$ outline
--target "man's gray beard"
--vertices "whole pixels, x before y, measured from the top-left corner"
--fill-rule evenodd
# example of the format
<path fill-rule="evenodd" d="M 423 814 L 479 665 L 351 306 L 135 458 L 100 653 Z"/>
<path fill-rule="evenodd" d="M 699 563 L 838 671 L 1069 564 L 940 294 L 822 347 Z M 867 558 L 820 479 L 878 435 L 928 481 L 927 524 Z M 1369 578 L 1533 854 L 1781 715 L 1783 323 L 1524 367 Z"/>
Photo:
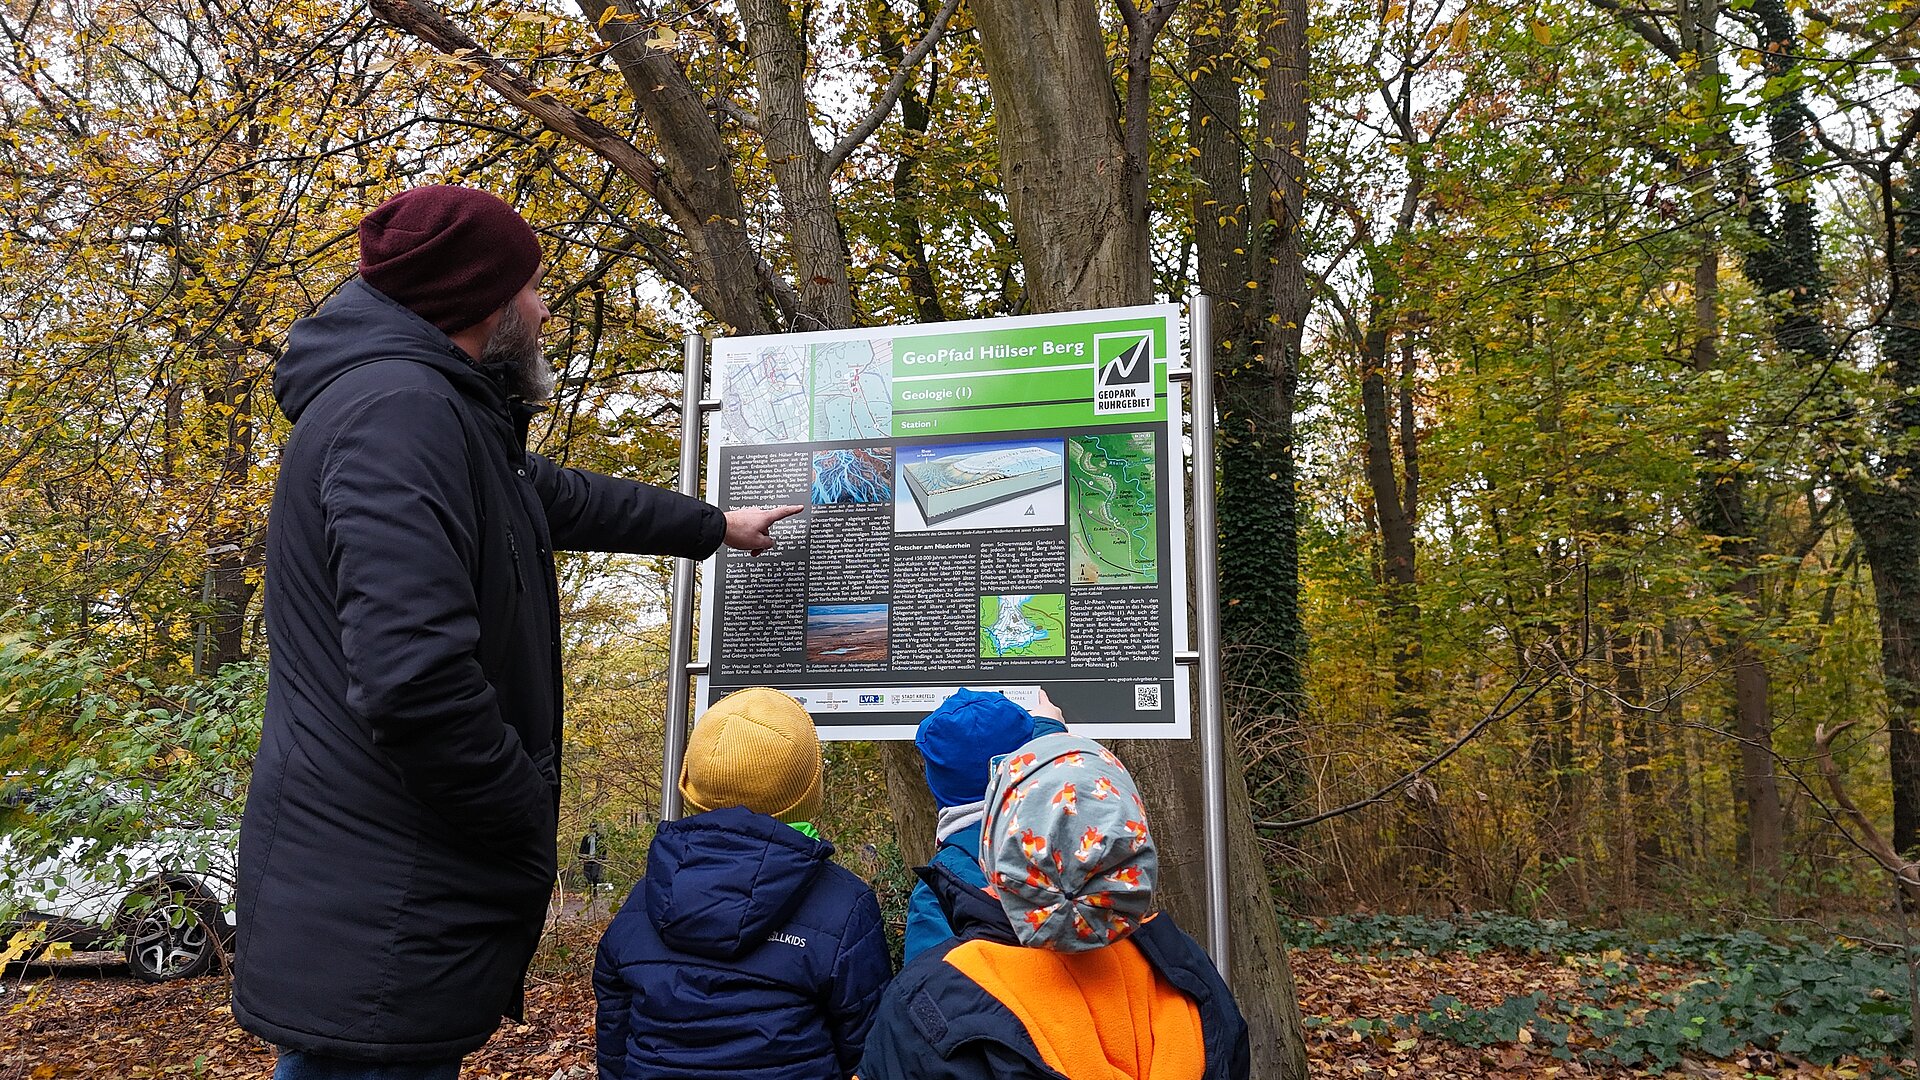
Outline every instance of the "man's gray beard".
<path fill-rule="evenodd" d="M 556 374 L 546 359 L 540 344 L 538 330 L 524 319 L 510 303 L 503 311 L 500 321 L 484 346 L 480 359 L 481 365 L 502 364 L 510 396 L 529 402 L 545 402 L 552 396 L 556 383 Z"/>

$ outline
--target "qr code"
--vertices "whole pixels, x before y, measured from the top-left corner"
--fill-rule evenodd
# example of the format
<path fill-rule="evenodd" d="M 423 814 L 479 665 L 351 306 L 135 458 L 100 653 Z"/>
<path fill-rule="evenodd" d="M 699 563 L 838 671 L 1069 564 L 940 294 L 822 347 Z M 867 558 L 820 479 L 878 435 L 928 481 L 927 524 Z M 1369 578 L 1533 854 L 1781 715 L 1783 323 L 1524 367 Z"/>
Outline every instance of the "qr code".
<path fill-rule="evenodd" d="M 1133 689 L 1134 693 L 1134 707 L 1136 711 L 1157 711 L 1161 709 L 1161 686 L 1155 682 L 1146 684 L 1136 684 Z"/>

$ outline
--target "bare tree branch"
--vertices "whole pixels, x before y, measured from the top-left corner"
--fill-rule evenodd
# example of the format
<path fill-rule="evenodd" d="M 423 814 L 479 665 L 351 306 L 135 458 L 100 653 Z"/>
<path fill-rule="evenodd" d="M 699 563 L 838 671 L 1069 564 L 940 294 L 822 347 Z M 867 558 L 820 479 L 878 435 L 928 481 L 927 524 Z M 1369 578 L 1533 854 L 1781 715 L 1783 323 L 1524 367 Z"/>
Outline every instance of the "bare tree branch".
<path fill-rule="evenodd" d="M 945 33 L 947 27 L 961 0 L 946 0 L 945 4 L 935 16 L 923 37 L 904 58 L 900 67 L 869 114 L 844 135 L 827 153 L 822 165 L 828 173 L 838 168 L 854 150 L 870 138 L 891 111 L 908 84 L 912 74 Z"/>
<path fill-rule="evenodd" d="M 760 118 L 758 114 L 725 97 L 719 97 L 708 103 L 716 112 L 738 123 L 743 127 L 758 134 L 763 134 Z"/>
<path fill-rule="evenodd" d="M 1833 740 L 1858 722 L 1848 720 L 1829 731 L 1823 723 L 1816 726 L 1815 748 L 1818 768 L 1836 802 L 1861 834 L 1860 846 L 1894 877 L 1911 901 L 1920 903 L 1920 863 L 1901 856 L 1858 807 L 1844 789 L 1838 769 L 1833 760 L 1831 746 Z"/>
<path fill-rule="evenodd" d="M 449 20 L 438 8 L 419 0 L 370 0 L 370 7 L 381 20 L 432 47 L 477 69 L 481 82 L 556 132 L 595 152 L 638 183 L 654 200 L 664 203 L 671 198 L 670 188 L 662 184 L 659 166 L 619 134 L 593 118 L 560 103 L 550 95 L 536 94 L 536 88 Z"/>
<path fill-rule="evenodd" d="M 1659 26 L 1636 11 L 1614 0 L 1592 0 L 1596 6 L 1612 12 L 1626 25 L 1669 59 L 1678 62 L 1682 59 L 1682 50 Z"/>
<path fill-rule="evenodd" d="M 1528 684 L 1528 679 L 1537 668 L 1530 665 L 1515 684 L 1509 688 L 1492 710 L 1459 736 L 1446 749 L 1363 799 L 1305 818 L 1283 821 L 1256 821 L 1255 826 L 1264 829 L 1290 831 L 1306 827 L 1386 801 L 1395 791 L 1418 781 L 1495 723 L 1514 714 L 1548 686 L 1561 677 L 1561 673 L 1554 673 L 1534 684 L 1517 701 L 1513 700 L 1515 694 Z"/>

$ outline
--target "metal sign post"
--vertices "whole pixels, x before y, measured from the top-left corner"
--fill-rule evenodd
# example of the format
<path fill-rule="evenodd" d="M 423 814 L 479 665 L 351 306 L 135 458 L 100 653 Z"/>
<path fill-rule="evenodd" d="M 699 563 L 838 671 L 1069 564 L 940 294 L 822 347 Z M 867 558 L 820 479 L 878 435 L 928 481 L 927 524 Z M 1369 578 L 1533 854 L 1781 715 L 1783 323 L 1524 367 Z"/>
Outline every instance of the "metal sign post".
<path fill-rule="evenodd" d="M 689 711 L 696 562 L 687 558 L 675 558 L 672 583 L 667 702 L 665 720 L 661 798 L 661 821 L 674 821 L 682 815 L 683 806 L 678 784 L 689 731 Z M 703 391 L 706 339 L 698 333 L 686 335 L 684 346 L 683 395 L 680 414 L 682 443 L 678 489 L 681 494 L 698 497 L 701 467 Z"/>
<path fill-rule="evenodd" d="M 1215 469 L 1215 420 L 1210 298 L 1197 293 L 1189 300 L 1190 411 L 1193 481 L 1192 514 L 1198 677 L 1195 695 L 1202 766 L 1209 954 L 1224 978 L 1230 969 L 1228 911 L 1228 856 L 1226 809 L 1225 733 L 1223 718 Z"/>

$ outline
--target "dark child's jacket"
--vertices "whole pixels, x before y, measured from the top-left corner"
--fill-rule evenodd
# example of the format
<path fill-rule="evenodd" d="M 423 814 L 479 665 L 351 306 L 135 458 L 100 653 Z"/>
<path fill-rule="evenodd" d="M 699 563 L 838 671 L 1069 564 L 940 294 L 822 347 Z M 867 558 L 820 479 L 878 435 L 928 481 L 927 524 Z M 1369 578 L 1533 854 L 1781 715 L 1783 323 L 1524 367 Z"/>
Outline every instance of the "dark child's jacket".
<path fill-rule="evenodd" d="M 600 1080 L 662 1080 L 725 1077 L 746 1080 L 845 1080 L 858 1060 L 892 969 L 875 892 L 855 875 L 830 861 L 834 847 L 773 818 L 737 807 L 717 810 L 661 825 L 648 853 L 646 875 L 617 914 L 600 942 L 594 970 L 597 1057 Z"/>
<path fill-rule="evenodd" d="M 904 939 L 904 959 L 909 964 L 921 954 L 940 945 L 954 933 L 939 902 L 925 881 L 918 881 L 910 893 Z M 982 889 L 987 885 L 986 875 L 979 863 L 981 821 L 976 821 L 939 840 L 929 865 L 946 868 L 969 885 Z"/>
<path fill-rule="evenodd" d="M 857 1074 L 863 1080 L 1243 1080 L 1250 1075 L 1249 1033 L 1235 1002 L 1206 954 L 1162 911 L 1120 943 L 1084 953 L 1056 953 L 1020 945 L 998 901 L 943 867 L 926 867 L 918 871 L 945 910 L 957 936 L 911 961 L 887 990 Z"/>

